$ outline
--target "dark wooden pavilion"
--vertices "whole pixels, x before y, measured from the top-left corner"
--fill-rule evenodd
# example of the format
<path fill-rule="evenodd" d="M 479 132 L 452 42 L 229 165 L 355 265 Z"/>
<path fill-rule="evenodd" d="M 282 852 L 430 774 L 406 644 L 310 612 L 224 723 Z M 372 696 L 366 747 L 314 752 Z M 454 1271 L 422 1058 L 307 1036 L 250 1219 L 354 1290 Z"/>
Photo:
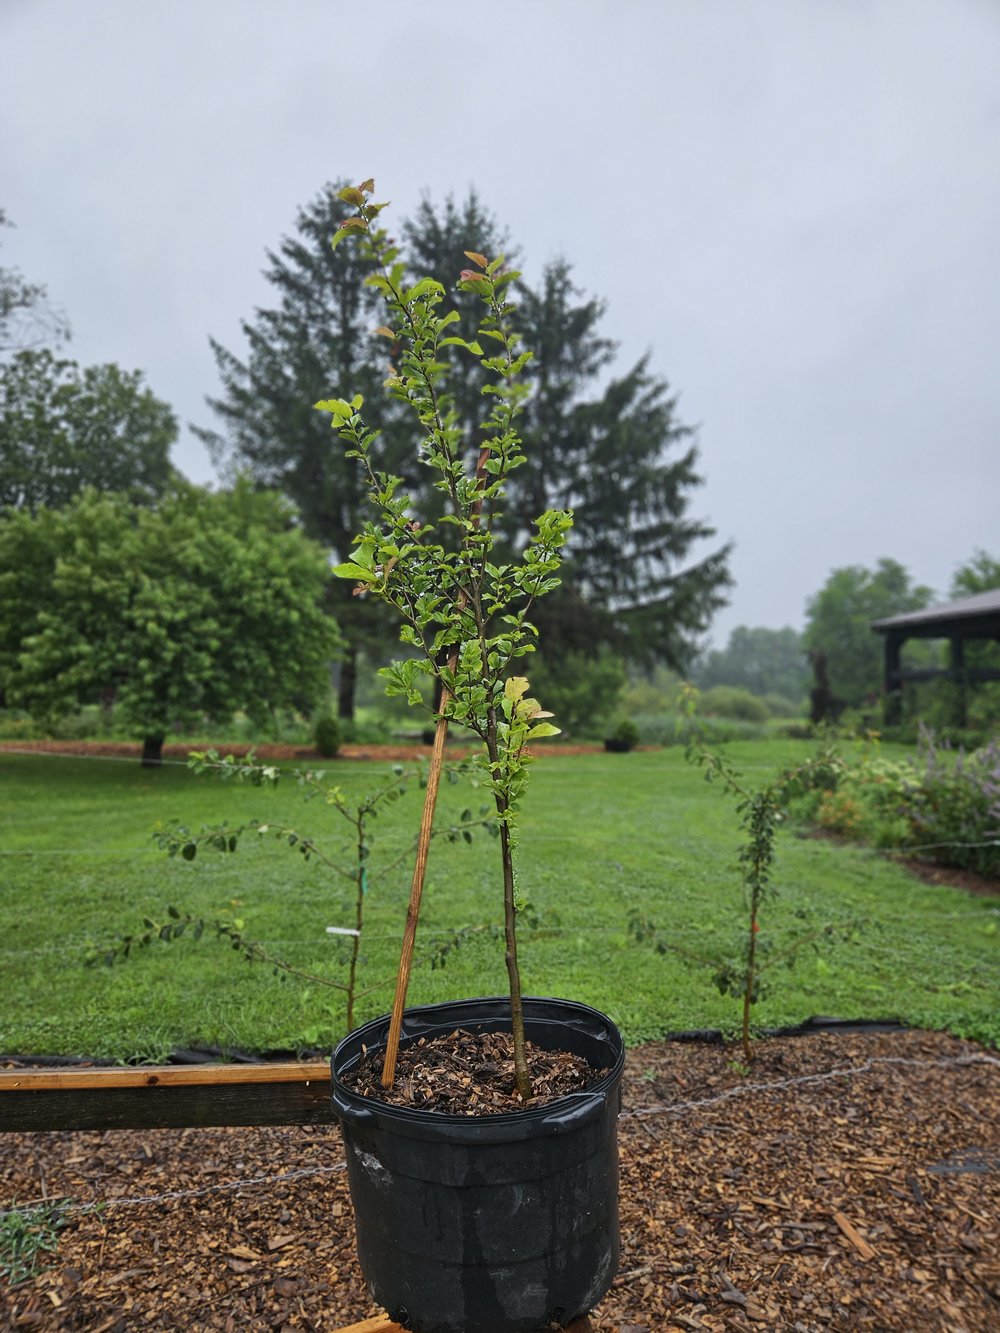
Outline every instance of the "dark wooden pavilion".
<path fill-rule="evenodd" d="M 965 644 L 970 641 L 989 641 L 1000 643 L 1000 587 L 923 610 L 872 621 L 872 630 L 885 635 L 884 699 L 886 723 L 897 723 L 901 718 L 901 692 L 905 682 L 947 677 L 956 684 L 958 725 L 966 725 L 968 686 L 991 680 L 1000 680 L 1000 669 L 983 667 L 966 667 Z M 901 665 L 902 645 L 910 638 L 948 639 L 950 648 L 947 667 L 904 670 Z"/>

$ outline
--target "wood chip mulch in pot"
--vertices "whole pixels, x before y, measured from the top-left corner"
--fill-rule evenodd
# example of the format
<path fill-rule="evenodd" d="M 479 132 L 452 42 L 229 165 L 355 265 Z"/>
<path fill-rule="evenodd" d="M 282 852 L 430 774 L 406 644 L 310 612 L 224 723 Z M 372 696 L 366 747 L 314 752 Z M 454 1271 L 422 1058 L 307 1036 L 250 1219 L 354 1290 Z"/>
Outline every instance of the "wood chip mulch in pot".
<path fill-rule="evenodd" d="M 1000 1062 L 995 1052 L 939 1034 L 908 1031 L 762 1040 L 751 1073 L 739 1069 L 739 1051 L 712 1044 L 654 1043 L 628 1052 L 621 1126 L 622 1260 L 617 1281 L 592 1318 L 596 1333 L 657 1333 L 661 1330 L 752 1330 L 986 1333 L 1000 1329 Z M 337 1129 L 314 1128 L 50 1133 L 0 1136 L 0 1171 L 5 1205 L 65 1197 L 98 1209 L 69 1212 L 49 1269 L 12 1287 L 0 1277 L 0 1328 L 124 1333 L 128 1330 L 334 1330 L 375 1313 L 354 1262 L 351 1214 Z"/>
<path fill-rule="evenodd" d="M 364 1055 L 358 1065 L 344 1075 L 344 1084 L 358 1095 L 417 1110 L 460 1116 L 485 1116 L 521 1110 L 526 1106 L 515 1090 L 513 1041 L 509 1033 L 457 1031 L 418 1041 L 399 1050 L 393 1086 L 386 1090 L 381 1084 L 383 1061 L 381 1052 Z M 585 1059 L 569 1052 L 544 1050 L 527 1040 L 524 1047 L 533 1091 L 531 1106 L 543 1106 L 558 1098 L 586 1090 L 604 1071 L 594 1071 Z"/>

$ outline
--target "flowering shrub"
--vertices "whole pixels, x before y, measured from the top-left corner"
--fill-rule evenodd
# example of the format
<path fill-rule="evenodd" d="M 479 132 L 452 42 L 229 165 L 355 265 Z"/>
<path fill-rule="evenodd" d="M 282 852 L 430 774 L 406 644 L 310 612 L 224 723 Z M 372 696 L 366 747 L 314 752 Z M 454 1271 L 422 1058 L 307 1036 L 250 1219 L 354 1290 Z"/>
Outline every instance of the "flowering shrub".
<path fill-rule="evenodd" d="M 835 788 L 820 792 L 813 816 L 823 829 L 883 848 L 900 846 L 908 840 L 910 826 L 904 812 L 915 778 L 914 766 L 907 761 L 890 761 L 877 756 L 841 770 Z"/>
<path fill-rule="evenodd" d="M 988 877 L 1000 877 L 1000 744 L 995 740 L 970 754 L 949 755 L 947 747 L 937 746 L 929 731 L 921 735 L 920 750 L 923 772 L 908 795 L 906 814 L 910 827 L 910 840 L 914 847 L 936 861 L 969 869 Z"/>
<path fill-rule="evenodd" d="M 854 765 L 830 770 L 831 781 L 827 787 L 813 787 L 795 802 L 795 812 L 825 830 L 884 849 L 909 850 L 938 863 L 972 870 L 986 877 L 1000 877 L 1000 745 L 996 740 L 970 754 L 952 752 L 948 746 L 938 744 L 930 732 L 922 729 L 917 760 L 889 760 L 877 755 Z"/>

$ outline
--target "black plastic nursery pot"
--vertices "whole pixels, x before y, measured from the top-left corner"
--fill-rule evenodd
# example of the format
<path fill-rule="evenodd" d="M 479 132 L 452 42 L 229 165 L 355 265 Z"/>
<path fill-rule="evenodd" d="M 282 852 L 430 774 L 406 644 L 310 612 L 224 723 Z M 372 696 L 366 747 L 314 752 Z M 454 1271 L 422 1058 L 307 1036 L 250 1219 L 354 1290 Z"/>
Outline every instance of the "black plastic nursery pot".
<path fill-rule="evenodd" d="M 357 1029 L 339 1044 L 332 1058 L 333 1108 L 341 1123 L 356 1223 L 359 1260 L 371 1293 L 395 1321 L 415 1333 L 530 1333 L 567 1324 L 599 1303 L 616 1275 L 619 1257 L 617 1125 L 625 1044 L 611 1020 L 593 1008 L 561 999 L 524 998 L 526 1039 L 546 1049 L 571 1051 L 605 1072 L 587 1091 L 501 1115 L 466 1117 L 393 1106 L 360 1096 L 343 1086 L 342 1077 L 363 1055 L 386 1045 L 388 1015 Z M 493 998 L 445 1003 L 406 1011 L 400 1044 L 453 1031 L 510 1031 L 509 1000 Z"/>

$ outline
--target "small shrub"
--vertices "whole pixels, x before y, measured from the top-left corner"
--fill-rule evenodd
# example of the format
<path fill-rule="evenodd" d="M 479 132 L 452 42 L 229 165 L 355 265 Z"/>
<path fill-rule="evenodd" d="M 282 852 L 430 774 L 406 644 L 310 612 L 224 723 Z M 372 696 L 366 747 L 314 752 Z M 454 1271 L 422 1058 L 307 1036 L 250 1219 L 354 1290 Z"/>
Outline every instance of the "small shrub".
<path fill-rule="evenodd" d="M 706 716 L 713 716 L 755 723 L 765 723 L 769 716 L 769 710 L 762 700 L 745 689 L 737 687 L 719 685 L 702 692 L 699 701 L 699 712 Z"/>
<path fill-rule="evenodd" d="M 629 719 L 622 719 L 604 742 L 606 750 L 614 752 L 627 752 L 633 749 L 639 742 L 639 731 L 636 725 Z"/>
<path fill-rule="evenodd" d="M 341 728 L 336 718 L 328 714 L 317 719 L 314 730 L 314 742 L 316 751 L 324 758 L 332 758 L 337 755 L 343 741 Z"/>
<path fill-rule="evenodd" d="M 646 715 L 661 717 L 675 712 L 678 692 L 682 683 L 680 675 L 661 665 L 647 673 L 639 674 L 630 679 L 620 699 L 620 706 L 629 716 Z"/>
<path fill-rule="evenodd" d="M 557 662 L 547 660 L 543 654 L 535 654 L 532 666 L 532 686 L 558 718 L 565 738 L 601 737 L 607 720 L 617 709 L 626 681 L 625 670 L 621 659 L 605 649 L 595 656 L 572 652 L 562 655 Z"/>
<path fill-rule="evenodd" d="M 40 733 L 32 719 L 26 715 L 12 710 L 0 710 L 0 739 L 10 741 L 30 740 L 39 738 Z"/>
<path fill-rule="evenodd" d="M 769 692 L 759 697 L 771 717 L 783 719 L 804 717 L 806 711 L 805 702 L 801 699 L 796 700 L 774 692 Z"/>
<path fill-rule="evenodd" d="M 648 746 L 687 746 L 697 733 L 713 745 L 731 741 L 761 739 L 767 732 L 763 725 L 736 720 L 699 716 L 697 721 L 679 712 L 665 714 L 636 714 L 632 719 L 639 732 L 639 743 Z"/>
<path fill-rule="evenodd" d="M 881 848 L 910 851 L 937 863 L 971 870 L 985 877 L 1000 877 L 1000 742 L 994 741 L 970 754 L 958 753 L 923 729 L 917 761 L 890 761 L 878 755 L 829 773 L 828 781 L 795 794 L 794 813 L 828 831 Z"/>

